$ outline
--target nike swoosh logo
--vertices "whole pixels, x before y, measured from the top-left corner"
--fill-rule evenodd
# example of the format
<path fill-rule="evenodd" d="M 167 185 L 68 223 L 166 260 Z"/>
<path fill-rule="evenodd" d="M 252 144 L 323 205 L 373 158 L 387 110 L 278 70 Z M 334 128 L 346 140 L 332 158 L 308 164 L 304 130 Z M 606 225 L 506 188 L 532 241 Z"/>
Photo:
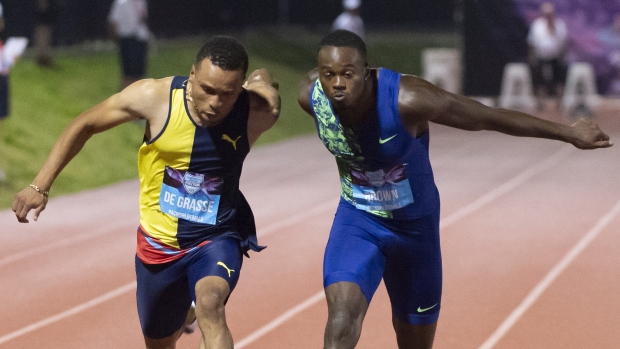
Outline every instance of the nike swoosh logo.
<path fill-rule="evenodd" d="M 381 139 L 380 137 L 379 142 L 381 144 L 383 144 L 389 141 L 397 136 L 397 134 L 394 134 L 394 135 L 385 139 Z"/>
<path fill-rule="evenodd" d="M 439 304 L 437 303 L 432 306 L 427 308 L 424 308 L 418 307 L 417 311 L 420 313 L 425 312 L 433 308 Z"/>

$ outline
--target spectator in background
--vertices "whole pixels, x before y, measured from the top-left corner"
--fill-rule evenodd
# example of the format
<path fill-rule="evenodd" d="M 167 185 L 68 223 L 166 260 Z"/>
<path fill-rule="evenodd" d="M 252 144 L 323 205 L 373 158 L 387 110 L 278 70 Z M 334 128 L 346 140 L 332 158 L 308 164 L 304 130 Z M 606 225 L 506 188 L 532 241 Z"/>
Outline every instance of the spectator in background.
<path fill-rule="evenodd" d="M 122 75 L 121 90 L 136 81 L 144 77 L 146 71 L 148 47 L 148 41 L 151 35 L 147 25 L 148 12 L 146 0 L 114 0 L 108 19 L 111 34 L 117 41 L 119 46 L 122 71 Z"/>
<path fill-rule="evenodd" d="M 555 17 L 554 5 L 549 2 L 545 2 L 540 6 L 541 17 L 537 18 L 531 25 L 528 35 L 527 40 L 529 47 L 529 61 L 532 71 L 533 81 L 536 93 L 539 99 L 539 105 L 542 109 L 542 99 L 548 95 L 553 95 L 557 98 L 559 107 L 559 100 L 562 96 L 567 69 L 565 58 L 568 39 L 568 31 L 564 21 Z"/>
<path fill-rule="evenodd" d="M 599 35 L 599 38 L 602 43 L 609 51 L 608 62 L 609 62 L 610 70 L 605 74 L 607 93 L 616 96 L 620 95 L 620 14 L 616 14 L 614 18 L 614 22 L 612 26 L 601 31 Z"/>
<path fill-rule="evenodd" d="M 37 0 L 36 13 L 36 22 L 34 30 L 34 42 L 36 53 L 36 60 L 38 65 L 42 67 L 53 67 L 52 48 L 53 27 L 58 17 L 59 5 L 57 0 Z"/>
<path fill-rule="evenodd" d="M 332 27 L 332 31 L 341 29 L 350 31 L 356 34 L 364 40 L 365 36 L 364 23 L 360 15 L 361 0 L 343 0 L 342 5 L 344 10 L 334 21 Z"/>

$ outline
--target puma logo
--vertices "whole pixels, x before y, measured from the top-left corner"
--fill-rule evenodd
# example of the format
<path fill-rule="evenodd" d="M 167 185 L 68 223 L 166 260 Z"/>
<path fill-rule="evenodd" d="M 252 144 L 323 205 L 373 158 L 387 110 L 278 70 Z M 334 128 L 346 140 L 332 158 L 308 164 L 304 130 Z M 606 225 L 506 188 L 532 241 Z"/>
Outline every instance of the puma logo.
<path fill-rule="evenodd" d="M 228 134 L 223 134 L 221 139 L 225 140 L 229 142 L 233 145 L 233 146 L 236 151 L 236 145 L 237 141 L 242 137 L 240 136 L 239 136 L 235 139 L 234 140 L 227 135 Z"/>
<path fill-rule="evenodd" d="M 235 270 L 230 269 L 225 265 L 226 264 L 220 261 L 219 262 L 218 260 L 217 265 L 224 267 L 227 270 L 229 278 L 231 276 L 231 272 L 234 272 Z"/>

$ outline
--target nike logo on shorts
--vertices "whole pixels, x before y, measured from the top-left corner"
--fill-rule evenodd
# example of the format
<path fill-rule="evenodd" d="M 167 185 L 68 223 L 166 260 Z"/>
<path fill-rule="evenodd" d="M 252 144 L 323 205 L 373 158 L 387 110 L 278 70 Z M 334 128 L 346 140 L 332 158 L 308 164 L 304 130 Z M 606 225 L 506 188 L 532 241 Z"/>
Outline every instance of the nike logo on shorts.
<path fill-rule="evenodd" d="M 430 307 L 426 308 L 424 308 L 418 307 L 417 312 L 418 310 L 418 313 L 426 312 L 427 311 L 434 308 L 434 307 L 438 305 L 438 303 L 435 304 Z"/>

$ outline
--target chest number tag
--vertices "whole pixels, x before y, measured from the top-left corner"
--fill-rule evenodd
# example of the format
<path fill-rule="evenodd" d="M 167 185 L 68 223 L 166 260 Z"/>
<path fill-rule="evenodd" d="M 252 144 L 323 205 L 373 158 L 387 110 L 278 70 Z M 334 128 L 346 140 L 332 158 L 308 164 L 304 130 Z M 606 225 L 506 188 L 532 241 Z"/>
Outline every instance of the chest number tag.
<path fill-rule="evenodd" d="M 188 171 L 177 170 L 166 166 L 159 201 L 160 207 L 162 212 L 171 216 L 202 224 L 215 224 L 217 219 L 217 214 L 219 206 L 221 189 L 224 180 L 220 177 L 210 178 L 202 174 L 193 173 Z"/>
<path fill-rule="evenodd" d="M 382 169 L 375 171 L 351 171 L 351 177 L 353 193 L 356 208 L 364 210 L 378 210 L 382 211 L 399 209 L 413 202 L 413 197 L 406 171 L 405 165 L 401 164 L 387 171 Z"/>

